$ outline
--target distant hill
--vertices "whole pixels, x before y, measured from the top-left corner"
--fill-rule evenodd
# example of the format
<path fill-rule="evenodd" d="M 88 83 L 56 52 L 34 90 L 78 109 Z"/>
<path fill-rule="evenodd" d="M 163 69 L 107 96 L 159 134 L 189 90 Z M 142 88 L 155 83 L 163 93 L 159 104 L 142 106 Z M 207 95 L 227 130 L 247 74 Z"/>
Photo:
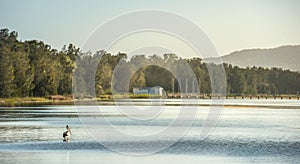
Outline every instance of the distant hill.
<path fill-rule="evenodd" d="M 276 67 L 287 69 L 300 72 L 300 45 L 296 45 L 294 46 L 283 46 L 275 48 L 269 49 L 248 49 L 246 50 L 236 51 L 222 57 L 223 62 L 242 67 L 253 66 L 259 66 L 267 68 Z M 213 62 L 217 59 L 215 58 L 210 58 L 206 59 L 209 62 Z"/>

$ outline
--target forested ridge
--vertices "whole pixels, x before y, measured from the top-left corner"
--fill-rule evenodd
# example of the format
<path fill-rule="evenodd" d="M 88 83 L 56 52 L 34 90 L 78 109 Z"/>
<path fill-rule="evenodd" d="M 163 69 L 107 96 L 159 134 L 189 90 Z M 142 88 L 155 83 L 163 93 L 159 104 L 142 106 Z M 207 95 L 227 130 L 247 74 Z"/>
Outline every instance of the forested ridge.
<path fill-rule="evenodd" d="M 112 93 L 112 79 L 113 73 L 118 63 L 122 63 L 126 66 L 123 73 L 126 75 L 126 70 L 132 66 L 142 62 L 154 61 L 175 67 L 181 63 L 188 63 L 195 75 L 195 80 L 199 83 L 200 93 L 210 94 L 211 90 L 211 83 L 208 72 L 208 67 L 217 67 L 221 66 L 211 63 L 204 63 L 200 58 L 184 59 L 178 57 L 174 54 L 164 54 L 163 56 L 153 55 L 149 57 L 142 55 L 134 56 L 128 59 L 126 53 L 119 53 L 114 55 L 104 51 L 98 51 L 95 55 L 88 52 L 84 53 L 78 48 L 71 44 L 65 46 L 60 50 L 55 49 L 41 41 L 34 40 L 26 41 L 22 41 L 18 40 L 18 33 L 14 31 L 11 32 L 7 29 L 0 29 L 0 98 L 17 97 L 41 97 L 58 94 L 63 95 L 68 95 L 72 94 L 72 87 L 73 73 L 78 74 L 76 81 L 80 83 L 82 88 L 94 87 L 97 95 Z M 297 94 L 300 89 L 300 73 L 278 68 L 267 69 L 261 67 L 241 68 L 227 64 L 223 64 L 226 73 L 227 85 L 227 94 L 240 95 L 275 94 Z M 180 92 L 177 79 L 174 80 L 174 75 L 164 68 L 149 65 L 138 70 L 130 79 L 130 89 L 135 86 L 162 86 L 167 93 L 174 91 Z M 96 76 L 94 78 L 95 84 L 79 78 L 87 75 L 91 68 L 79 67 L 82 69 L 76 69 L 80 63 L 84 63 L 88 65 L 93 62 L 97 62 Z M 80 59 L 81 62 L 76 63 L 76 59 Z"/>
<path fill-rule="evenodd" d="M 261 49 L 262 48 L 256 49 L 246 49 L 238 51 L 235 51 L 227 55 L 221 57 L 218 59 L 222 59 L 223 62 L 237 66 L 245 68 L 248 66 L 260 66 L 266 68 L 279 67 L 284 69 L 288 69 L 292 71 L 296 71 L 300 72 L 300 67 L 299 63 L 300 59 L 300 45 L 283 45 L 285 46 L 281 46 L 273 48 Z M 217 58 L 207 58 L 206 61 L 215 62 L 213 61 Z"/>

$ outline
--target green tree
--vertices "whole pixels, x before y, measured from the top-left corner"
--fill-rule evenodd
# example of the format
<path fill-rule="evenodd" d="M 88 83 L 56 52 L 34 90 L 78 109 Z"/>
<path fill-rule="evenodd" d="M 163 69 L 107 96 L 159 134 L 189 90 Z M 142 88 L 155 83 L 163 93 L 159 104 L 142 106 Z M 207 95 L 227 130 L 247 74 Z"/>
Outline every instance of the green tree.
<path fill-rule="evenodd" d="M 0 69 L 0 97 L 4 98 L 8 97 L 12 97 L 16 87 L 14 83 L 14 68 L 12 63 L 10 59 L 9 58 L 10 53 L 8 49 L 2 46 L 1 45 L 0 54 L 0 64 L 1 62 Z"/>
<path fill-rule="evenodd" d="M 227 77 L 227 83 L 230 87 L 230 91 L 229 89 L 230 94 L 241 95 L 244 93 L 246 85 L 246 82 L 242 71 L 236 66 L 235 66 Z"/>
<path fill-rule="evenodd" d="M 62 76 L 61 76 L 58 88 L 58 93 L 61 94 L 71 94 L 72 92 L 72 81 L 73 75 L 75 68 L 75 59 L 79 56 L 80 50 L 73 45 L 71 44 L 70 43 L 68 47 L 67 50 L 65 45 L 61 52 L 58 53 L 59 62 L 60 62 L 62 69 Z"/>

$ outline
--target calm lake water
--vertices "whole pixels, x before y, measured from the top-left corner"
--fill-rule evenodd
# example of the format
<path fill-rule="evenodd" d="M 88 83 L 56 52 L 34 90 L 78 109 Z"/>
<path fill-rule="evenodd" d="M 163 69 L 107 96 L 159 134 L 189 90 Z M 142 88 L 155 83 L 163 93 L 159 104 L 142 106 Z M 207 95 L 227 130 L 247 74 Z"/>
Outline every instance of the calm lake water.
<path fill-rule="evenodd" d="M 210 107 L 201 105 L 209 105 L 210 100 L 164 100 L 162 111 L 153 118 L 143 120 L 142 112 L 138 114 L 136 119 L 125 114 L 116 106 L 109 104 L 99 107 L 99 112 L 93 113 L 88 106 L 81 106 L 79 111 L 75 106 L 53 106 L 0 108 L 0 163 L 96 163 L 152 163 L 218 163 L 251 163 L 256 162 L 267 163 L 300 163 L 300 101 L 294 100 L 227 100 L 223 103 L 229 106 L 223 108 L 217 124 L 205 139 L 200 137 L 203 124 L 209 115 Z M 171 141 L 175 141 L 172 133 L 167 133 L 157 140 L 135 140 L 134 136 L 139 135 L 145 136 L 160 133 L 171 126 L 178 131 L 183 127 L 189 126 L 183 137 L 175 143 L 167 144 Z M 119 103 L 126 109 L 137 108 L 142 111 L 151 110 L 150 105 L 160 106 L 161 100 L 149 102 L 145 100 L 134 100 L 135 107 L 125 102 Z M 97 139 L 85 125 L 84 119 L 99 120 L 99 130 L 107 129 L 101 132 L 103 143 L 99 143 Z M 198 110 L 194 118 L 186 117 L 179 122 L 172 124 L 178 117 L 182 102 L 190 110 Z M 62 135 L 67 124 L 72 128 L 72 140 L 68 143 L 62 142 Z M 131 134 L 132 140 L 108 134 L 109 128 Z M 153 152 L 156 147 L 162 145 L 169 145 L 162 150 Z M 103 121 L 104 116 L 109 121 L 110 125 Z M 146 151 L 146 154 L 139 155 L 139 151 Z M 116 149 L 112 149 L 106 145 L 113 145 Z M 247 107 L 240 107 L 236 105 L 247 105 Z M 119 153 L 114 150 L 121 150 Z"/>

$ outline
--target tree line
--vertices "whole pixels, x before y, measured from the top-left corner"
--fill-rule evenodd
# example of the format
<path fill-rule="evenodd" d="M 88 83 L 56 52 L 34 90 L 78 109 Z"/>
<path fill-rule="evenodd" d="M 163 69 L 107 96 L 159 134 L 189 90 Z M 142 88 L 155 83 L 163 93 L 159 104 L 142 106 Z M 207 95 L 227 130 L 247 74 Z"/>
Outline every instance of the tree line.
<path fill-rule="evenodd" d="M 18 41 L 18 32 L 11 32 L 7 29 L 1 29 L 0 34 L 0 97 L 4 98 L 9 97 L 39 97 L 57 94 L 72 94 L 72 76 L 75 66 L 75 58 L 79 53 L 79 49 L 71 44 L 68 46 L 64 46 L 61 51 L 55 49 L 41 41 L 34 40 L 26 41 Z"/>
<path fill-rule="evenodd" d="M 14 31 L 11 32 L 7 29 L 0 29 L 0 98 L 15 97 L 41 97 L 58 94 L 63 95 L 69 95 L 75 92 L 84 95 L 88 95 L 92 90 L 98 96 L 102 94 L 111 94 L 114 92 L 126 92 L 131 91 L 133 87 L 141 87 L 162 86 L 167 93 L 178 92 L 194 92 L 195 89 L 199 89 L 200 93 L 206 94 L 210 94 L 212 91 L 213 78 L 219 77 L 211 77 L 210 71 L 220 67 L 224 68 L 227 86 L 225 89 L 227 94 L 238 95 L 279 94 L 297 94 L 300 90 L 300 73 L 278 68 L 273 68 L 269 69 L 260 67 L 242 68 L 228 64 L 217 65 L 212 63 L 206 63 L 200 58 L 183 59 L 174 54 L 154 55 L 147 57 L 144 55 L 137 55 L 130 58 L 124 53 L 119 53 L 114 55 L 104 51 L 99 51 L 95 53 L 87 52 L 83 53 L 80 49 L 71 44 L 65 46 L 60 50 L 55 49 L 41 41 L 34 40 L 26 41 L 22 41 L 18 40 L 18 33 Z M 188 87 L 182 87 L 182 84 L 188 85 Z"/>

